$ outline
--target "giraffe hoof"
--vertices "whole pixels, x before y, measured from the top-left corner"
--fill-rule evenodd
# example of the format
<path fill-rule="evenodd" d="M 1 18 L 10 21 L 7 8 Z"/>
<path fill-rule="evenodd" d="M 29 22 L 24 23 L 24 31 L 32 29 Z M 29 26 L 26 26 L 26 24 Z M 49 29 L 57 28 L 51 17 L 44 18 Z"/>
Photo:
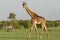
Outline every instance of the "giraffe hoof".
<path fill-rule="evenodd" d="M 42 39 L 42 36 L 39 38 Z"/>
<path fill-rule="evenodd" d="M 40 38 L 38 37 L 37 35 L 36 39 Z"/>
<path fill-rule="evenodd" d="M 27 38 L 30 39 L 30 37 Z"/>

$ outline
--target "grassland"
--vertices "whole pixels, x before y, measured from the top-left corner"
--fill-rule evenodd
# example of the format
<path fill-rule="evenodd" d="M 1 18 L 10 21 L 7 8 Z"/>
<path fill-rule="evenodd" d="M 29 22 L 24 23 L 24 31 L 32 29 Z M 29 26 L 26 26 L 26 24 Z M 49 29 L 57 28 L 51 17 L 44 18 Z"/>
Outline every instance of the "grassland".
<path fill-rule="evenodd" d="M 44 30 L 43 38 L 41 39 L 37 38 L 39 39 L 36 39 L 36 35 L 34 30 L 32 31 L 31 38 L 29 39 L 27 39 L 29 30 L 27 29 L 19 29 L 21 30 L 17 29 L 15 31 L 11 31 L 7 32 L 4 30 L 0 30 L 0 40 L 56 40 L 60 40 L 60 27 L 54 27 L 56 28 L 52 27 L 47 29 L 50 30 L 48 32 L 49 34 L 48 39 L 47 39 L 46 32 Z M 41 32 L 41 29 L 38 29 L 39 33 Z"/>

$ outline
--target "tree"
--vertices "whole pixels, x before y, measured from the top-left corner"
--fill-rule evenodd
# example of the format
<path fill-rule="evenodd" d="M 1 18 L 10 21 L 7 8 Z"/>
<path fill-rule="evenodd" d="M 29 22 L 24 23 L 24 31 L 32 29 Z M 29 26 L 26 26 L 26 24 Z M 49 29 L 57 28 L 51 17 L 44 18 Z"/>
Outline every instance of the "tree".
<path fill-rule="evenodd" d="M 5 21 L 1 21 L 0 24 L 0 29 L 3 29 L 1 28 L 5 29 L 6 23 Z"/>
<path fill-rule="evenodd" d="M 13 20 L 17 19 L 16 18 L 15 16 L 17 15 L 13 13 L 10 13 L 8 19 Z"/>
<path fill-rule="evenodd" d="M 10 13 L 8 19 L 10 19 L 10 26 L 11 24 L 14 29 L 14 26 L 13 24 L 16 20 L 16 16 L 15 18 L 16 14 L 12 13 Z"/>
<path fill-rule="evenodd" d="M 13 24 L 11 23 L 16 21 L 16 17 L 14 16 L 17 16 L 13 13 L 10 13 L 8 19 L 10 19 L 10 24 Z"/>
<path fill-rule="evenodd" d="M 15 28 L 19 28 L 18 22 L 17 22 L 16 18 L 16 14 L 12 13 L 10 13 L 8 19 L 10 19 L 10 24 Z"/>

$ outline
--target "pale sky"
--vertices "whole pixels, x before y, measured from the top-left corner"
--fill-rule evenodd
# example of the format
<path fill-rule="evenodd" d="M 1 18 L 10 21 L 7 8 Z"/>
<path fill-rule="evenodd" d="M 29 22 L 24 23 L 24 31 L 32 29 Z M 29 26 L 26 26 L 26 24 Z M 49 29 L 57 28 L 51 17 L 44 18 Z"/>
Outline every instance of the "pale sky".
<path fill-rule="evenodd" d="M 20 20 L 21 20 L 25 19 L 23 20 L 27 19 L 31 19 L 31 18 L 23 7 L 22 4 L 23 1 L 26 1 L 28 6 L 29 6 L 29 8 L 35 12 L 37 13 L 35 14 L 37 14 L 44 17 L 48 20 L 59 20 L 60 18 L 60 0 L 0 0 L 0 20 L 7 20 L 7 18 L 9 15 L 9 13 L 14 12 L 16 14 L 16 18 Z"/>

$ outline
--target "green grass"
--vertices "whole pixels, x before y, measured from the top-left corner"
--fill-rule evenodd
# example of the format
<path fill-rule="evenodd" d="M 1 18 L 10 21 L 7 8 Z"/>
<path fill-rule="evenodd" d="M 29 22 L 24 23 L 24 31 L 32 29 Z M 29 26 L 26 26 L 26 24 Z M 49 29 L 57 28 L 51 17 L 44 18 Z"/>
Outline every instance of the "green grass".
<path fill-rule="evenodd" d="M 7 32 L 4 30 L 0 30 L 0 40 L 56 40 L 60 40 L 60 27 L 54 27 L 56 28 L 52 27 L 47 29 L 50 31 L 48 31 L 49 37 L 48 35 L 48 39 L 47 39 L 46 32 L 44 30 L 43 38 L 41 39 L 37 38 L 39 39 L 36 39 L 36 35 L 34 30 L 32 31 L 31 38 L 29 39 L 27 39 L 29 30 L 27 29 L 22 29 L 18 30 L 18 29 L 14 31 Z M 41 32 L 41 29 L 38 29 L 39 34 Z M 39 36 L 40 36 L 41 35 L 39 35 Z"/>

